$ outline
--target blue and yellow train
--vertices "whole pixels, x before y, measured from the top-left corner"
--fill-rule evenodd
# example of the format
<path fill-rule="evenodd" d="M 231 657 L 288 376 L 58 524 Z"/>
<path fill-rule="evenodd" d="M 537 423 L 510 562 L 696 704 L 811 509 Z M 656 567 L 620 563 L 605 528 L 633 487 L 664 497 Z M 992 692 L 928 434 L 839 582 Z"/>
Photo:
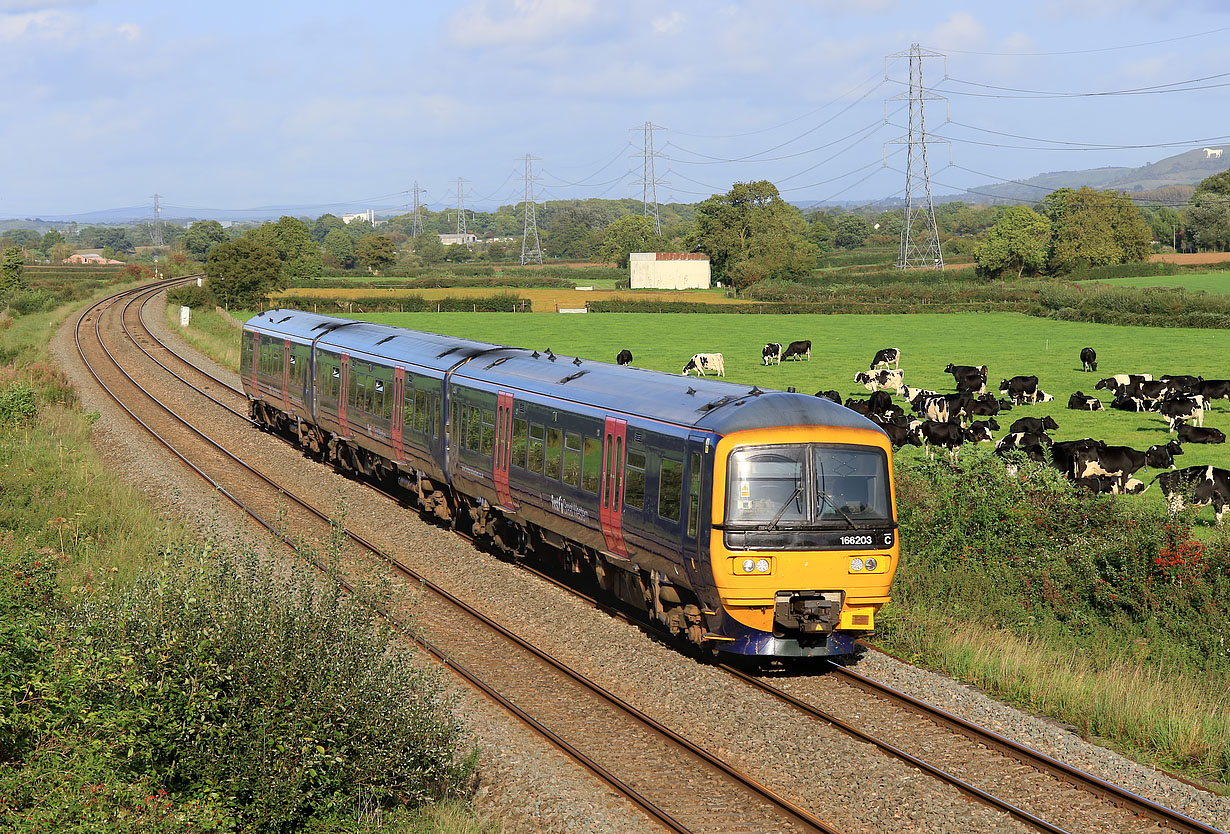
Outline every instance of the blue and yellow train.
<path fill-rule="evenodd" d="M 873 629 L 899 559 L 890 444 L 878 426 L 826 399 L 646 370 L 280 308 L 259 314 L 244 324 L 240 367 L 253 418 L 340 469 L 399 487 L 418 506 L 512 555 L 537 553 L 556 558 L 689 641 L 724 653 L 779 657 L 848 654 L 857 638 Z"/>

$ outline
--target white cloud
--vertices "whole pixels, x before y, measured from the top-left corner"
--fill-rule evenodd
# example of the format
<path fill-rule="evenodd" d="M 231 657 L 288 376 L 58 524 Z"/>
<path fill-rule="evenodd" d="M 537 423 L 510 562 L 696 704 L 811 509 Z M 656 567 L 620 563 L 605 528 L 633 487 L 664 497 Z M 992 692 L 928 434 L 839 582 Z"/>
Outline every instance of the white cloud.
<path fill-rule="evenodd" d="M 924 38 L 924 43 L 938 49 L 965 50 L 979 47 L 985 43 L 987 31 L 984 25 L 972 15 L 966 12 L 955 12 L 947 20 L 933 28 Z"/>
<path fill-rule="evenodd" d="M 0 12 L 26 12 L 73 6 L 82 6 L 91 4 L 91 0 L 0 0 Z"/>
<path fill-rule="evenodd" d="M 827 14 L 840 15 L 875 15 L 894 9 L 899 5 L 899 0 L 861 0 L 852 3 L 848 0 L 807 0 L 806 4 Z"/>
<path fill-rule="evenodd" d="M 76 14 L 50 9 L 0 15 L 0 42 L 27 43 L 33 40 L 75 46 L 88 40 L 105 42 L 111 34 L 131 41 L 137 40 L 141 34 L 141 28 L 135 24 L 92 24 Z"/>
<path fill-rule="evenodd" d="M 685 17 L 682 13 L 675 11 L 669 15 L 656 18 L 651 21 L 651 26 L 655 34 L 668 34 L 677 31 L 682 28 L 686 21 Z"/>
<path fill-rule="evenodd" d="M 448 25 L 449 40 L 460 46 L 485 46 L 515 43 L 532 43 L 556 38 L 564 33 L 577 30 L 592 21 L 597 14 L 598 6 L 595 0 L 475 0 L 449 18 Z"/>

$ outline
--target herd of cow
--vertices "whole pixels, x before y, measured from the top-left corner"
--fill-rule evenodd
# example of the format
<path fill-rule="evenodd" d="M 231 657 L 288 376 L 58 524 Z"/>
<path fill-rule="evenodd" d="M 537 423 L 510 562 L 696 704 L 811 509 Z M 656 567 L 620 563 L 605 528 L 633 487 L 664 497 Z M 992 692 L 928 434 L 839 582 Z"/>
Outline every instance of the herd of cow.
<path fill-rule="evenodd" d="M 1089 438 L 1055 442 L 1046 432 L 1059 429 L 1053 417 L 1025 417 L 1015 420 L 994 448 L 1004 458 L 1018 452 L 1031 461 L 1050 463 L 1078 485 L 1096 493 L 1139 494 L 1152 486 L 1132 476 L 1143 468 L 1169 469 L 1155 479 L 1172 511 L 1179 511 L 1187 500 L 1199 507 L 1213 505 L 1218 524 L 1230 500 L 1230 471 L 1206 465 L 1175 469 L 1174 457 L 1183 454 L 1182 443 L 1225 443 L 1225 433 L 1203 425 L 1205 413 L 1216 399 L 1230 400 L 1230 380 L 1211 380 L 1189 375 L 1118 374 L 1099 380 L 1093 389 L 1113 392 L 1112 408 L 1135 412 L 1159 412 L 1178 439 L 1142 451 Z M 944 370 L 954 378 L 955 391 L 947 394 L 905 385 L 900 349 L 887 348 L 877 351 L 867 371 L 857 373 L 853 380 L 871 392 L 866 400 L 843 399 L 837 390 L 819 391 L 815 394 L 863 414 L 881 426 L 895 448 L 918 445 L 931 458 L 935 447 L 943 447 L 955 463 L 964 443 L 996 442 L 991 432 L 1001 430 L 996 417 L 1018 405 L 1054 402 L 1054 397 L 1040 388 L 1037 376 L 1018 375 L 1001 381 L 998 396 L 987 391 L 988 367 L 950 364 Z M 766 366 L 790 359 L 811 359 L 810 339 L 788 343 L 768 343 L 762 349 L 762 364 Z M 722 353 L 696 353 L 688 361 L 681 373 L 725 376 Z M 1104 411 L 1103 401 L 1077 390 L 1068 398 L 1068 410 Z M 1086 346 L 1079 354 L 1085 372 L 1097 372 L 1096 351 Z M 631 352 L 622 350 L 616 360 L 623 366 L 632 362 Z M 911 411 L 893 401 L 889 390 L 904 399 Z"/>

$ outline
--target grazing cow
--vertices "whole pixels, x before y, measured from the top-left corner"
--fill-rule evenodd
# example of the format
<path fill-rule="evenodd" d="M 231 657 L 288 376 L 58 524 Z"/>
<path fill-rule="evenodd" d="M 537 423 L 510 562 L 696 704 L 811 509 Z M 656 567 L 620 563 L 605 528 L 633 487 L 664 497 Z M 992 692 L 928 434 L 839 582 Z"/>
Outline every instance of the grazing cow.
<path fill-rule="evenodd" d="M 874 391 L 879 388 L 890 389 L 899 394 L 903 387 L 904 370 L 900 369 L 859 372 L 854 378 L 854 382 L 861 384 L 870 391 Z"/>
<path fill-rule="evenodd" d="M 1201 443 L 1214 444 L 1225 443 L 1226 437 L 1224 433 L 1215 427 L 1198 427 L 1190 426 L 1181 420 L 1177 424 L 1177 439 L 1182 443 Z"/>
<path fill-rule="evenodd" d="M 1058 426 L 1054 420 L 1049 415 L 1041 418 L 1033 417 L 1023 417 L 1018 419 L 1011 424 L 1009 431 L 1014 433 L 1021 432 L 1044 433 L 1049 430 L 1057 430 Z"/>
<path fill-rule="evenodd" d="M 1184 453 L 1180 444 L 1174 440 L 1164 445 L 1155 445 L 1142 452 L 1127 446 L 1105 446 L 1095 449 L 1084 465 L 1075 471 L 1075 477 L 1087 477 L 1093 475 L 1102 475 L 1119 479 L 1121 487 L 1125 485 L 1129 477 L 1139 469 L 1150 466 L 1163 469 L 1174 469 L 1174 456 Z"/>
<path fill-rule="evenodd" d="M 1202 377 L 1187 375 L 1163 375 L 1159 379 L 1168 384 L 1170 391 L 1185 394 L 1194 394 L 1199 393 L 1200 384 L 1204 381 Z"/>
<path fill-rule="evenodd" d="M 993 442 L 992 430 L 999 430 L 1000 427 L 993 417 L 985 421 L 976 421 L 972 422 L 967 431 L 967 439 L 976 443 L 989 442 Z"/>
<path fill-rule="evenodd" d="M 973 366 L 955 365 L 950 362 L 944 371 L 953 375 L 956 388 L 959 392 L 963 391 L 981 394 L 986 393 L 987 371 L 987 365 Z"/>
<path fill-rule="evenodd" d="M 1176 423 L 1183 421 L 1192 421 L 1198 426 L 1203 426 L 1204 408 L 1204 399 L 1198 396 L 1189 396 L 1181 395 L 1168 396 L 1161 404 L 1159 410 L 1169 423 L 1169 431 L 1173 433 L 1176 429 Z"/>
<path fill-rule="evenodd" d="M 1019 375 L 1002 381 L 999 390 L 1001 395 L 1005 396 L 1015 404 L 1022 404 L 1027 401 L 1032 403 L 1037 401 L 1039 392 L 1037 376 L 1023 376 Z"/>
<path fill-rule="evenodd" d="M 1086 463 L 1100 448 L 1105 448 L 1106 444 L 1102 441 L 1087 438 L 1078 440 L 1054 442 L 1051 447 L 1052 465 L 1069 478 L 1076 478 L 1078 472 L 1084 469 Z"/>
<path fill-rule="evenodd" d="M 1221 524 L 1223 514 L 1230 503 L 1230 471 L 1210 466 L 1194 466 L 1175 471 L 1163 473 L 1155 479 L 1166 499 L 1168 508 L 1171 513 L 1176 513 L 1182 510 L 1186 502 L 1190 500 L 1194 507 L 1213 505 L 1217 524 Z"/>
<path fill-rule="evenodd" d="M 1119 387 L 1153 380 L 1151 374 L 1117 374 L 1101 380 L 1095 386 L 1095 390 L 1105 390 L 1112 391 Z"/>
<path fill-rule="evenodd" d="M 855 398 L 848 398 L 842 404 L 847 408 L 864 415 L 871 415 L 871 410 L 868 402 L 864 400 L 859 400 Z"/>
<path fill-rule="evenodd" d="M 812 342 L 809 340 L 793 341 L 786 347 L 782 355 L 781 359 L 801 359 L 805 358 L 810 361 Z"/>
<path fill-rule="evenodd" d="M 717 376 L 724 376 L 724 358 L 722 353 L 699 353 L 693 355 L 683 369 L 682 374 L 686 376 L 692 371 L 696 371 L 701 376 L 706 376 L 709 371 L 715 372 Z"/>
<path fill-rule="evenodd" d="M 1097 368 L 1096 353 L 1094 349 L 1090 347 L 1084 347 L 1080 353 L 1080 358 L 1085 372 L 1096 372 Z"/>
<path fill-rule="evenodd" d="M 1104 410 L 1103 404 L 1098 398 L 1085 395 L 1081 392 L 1077 390 L 1069 399 L 1067 409 L 1080 410 L 1099 411 Z"/>
<path fill-rule="evenodd" d="M 1200 384 L 1198 393 L 1211 405 L 1211 400 L 1222 399 L 1230 400 L 1230 380 L 1203 380 Z"/>
<path fill-rule="evenodd" d="M 928 458 L 933 458 L 933 452 L 930 446 L 941 446 L 947 449 L 951 460 L 955 462 L 959 455 L 960 447 L 965 439 L 963 430 L 960 425 L 955 423 L 927 420 L 912 427 L 911 432 L 920 441 Z"/>
<path fill-rule="evenodd" d="M 869 410 L 874 413 L 882 413 L 893 406 L 891 397 L 887 392 L 878 390 L 871 393 L 868 398 Z"/>
<path fill-rule="evenodd" d="M 783 350 L 781 343 L 767 343 L 762 350 L 762 361 L 763 365 L 767 366 L 771 364 L 780 364 Z"/>
<path fill-rule="evenodd" d="M 831 389 L 826 391 L 817 391 L 814 396 L 822 398 L 828 399 L 837 404 L 842 405 L 842 400 L 839 392 Z"/>
<path fill-rule="evenodd" d="M 939 392 L 928 389 L 917 388 L 908 386 L 903 386 L 899 394 L 907 401 L 911 403 L 920 396 L 938 396 Z"/>
<path fill-rule="evenodd" d="M 885 348 L 877 351 L 870 365 L 869 369 L 874 370 L 882 366 L 886 367 L 890 365 L 895 368 L 899 367 L 900 350 L 896 348 Z"/>
<path fill-rule="evenodd" d="M 629 349 L 621 349 L 617 355 L 616 360 L 618 365 L 623 366 L 629 365 L 633 360 L 633 355 Z"/>

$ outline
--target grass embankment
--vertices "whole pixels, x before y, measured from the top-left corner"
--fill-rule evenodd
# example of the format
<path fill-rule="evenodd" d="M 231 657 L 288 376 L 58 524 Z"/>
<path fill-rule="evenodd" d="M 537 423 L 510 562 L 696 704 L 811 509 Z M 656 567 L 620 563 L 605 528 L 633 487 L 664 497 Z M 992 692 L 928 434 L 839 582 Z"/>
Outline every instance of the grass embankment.
<path fill-rule="evenodd" d="M 94 414 L 81 414 L 74 388 L 52 362 L 47 339 L 76 303 L 58 311 L 0 318 L 0 691 L 0 830 L 19 832 L 135 832 L 312 830 L 382 832 L 480 830 L 463 804 L 432 800 L 463 793 L 470 766 L 462 735 L 434 676 L 410 666 L 372 629 L 370 615 L 302 580 L 272 582 L 266 566 L 216 543 L 195 541 L 157 516 L 138 493 L 110 471 L 89 443 Z M 382 723 L 374 710 L 394 717 Z"/>

